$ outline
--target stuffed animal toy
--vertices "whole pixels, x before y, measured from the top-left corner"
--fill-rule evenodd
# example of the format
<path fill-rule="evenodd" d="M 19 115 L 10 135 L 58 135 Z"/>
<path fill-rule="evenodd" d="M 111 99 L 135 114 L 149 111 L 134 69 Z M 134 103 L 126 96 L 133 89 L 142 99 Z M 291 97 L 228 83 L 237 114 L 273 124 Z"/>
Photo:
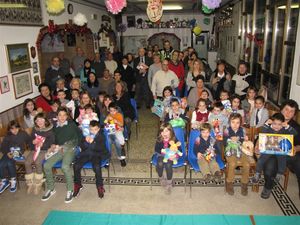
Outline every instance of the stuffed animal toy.
<path fill-rule="evenodd" d="M 252 158 L 254 149 L 254 144 L 250 141 L 244 141 L 241 148 L 242 152 L 248 156 L 251 156 Z"/>
<path fill-rule="evenodd" d="M 213 128 L 215 135 L 216 140 L 221 141 L 223 140 L 223 133 L 221 128 L 220 127 L 220 121 L 217 119 L 212 121 Z"/>
<path fill-rule="evenodd" d="M 241 142 L 239 141 L 234 141 L 230 139 L 229 140 L 228 138 L 227 143 L 225 150 L 225 154 L 227 157 L 234 156 L 234 155 L 238 158 L 242 157 L 241 156 Z"/>
<path fill-rule="evenodd" d="M 179 142 L 175 143 L 174 141 L 171 141 L 169 142 L 170 146 L 169 148 L 163 149 L 161 150 L 161 154 L 165 156 L 164 157 L 163 162 L 168 162 L 168 160 L 173 161 L 174 166 L 175 165 L 178 163 L 177 159 L 184 154 L 178 150 L 178 147 L 182 144 Z"/>
<path fill-rule="evenodd" d="M 108 132 L 108 134 L 115 134 L 115 133 L 119 128 L 117 124 L 115 123 L 113 119 L 108 120 L 107 118 L 104 122 L 105 124 L 105 128 Z"/>
<path fill-rule="evenodd" d="M 83 109 L 79 109 L 80 114 L 79 115 L 77 119 L 76 118 L 76 123 L 77 121 L 80 126 L 82 124 L 82 120 L 83 120 L 85 114 L 85 110 Z"/>
<path fill-rule="evenodd" d="M 215 150 L 211 144 L 210 146 L 206 151 L 204 154 L 204 157 L 207 162 L 209 162 L 215 158 Z"/>
<path fill-rule="evenodd" d="M 228 114 L 231 114 L 232 112 L 231 104 L 229 100 L 223 100 L 222 103 L 224 107 L 224 111 Z"/>
<path fill-rule="evenodd" d="M 169 121 L 169 122 L 173 128 L 178 127 L 185 128 L 185 121 L 181 118 L 176 118 L 178 119 L 173 119 Z"/>
<path fill-rule="evenodd" d="M 35 147 L 35 151 L 33 157 L 33 161 L 37 161 L 36 160 L 40 152 L 40 150 L 45 140 L 45 137 L 35 134 L 35 139 L 34 141 L 36 142 Z"/>

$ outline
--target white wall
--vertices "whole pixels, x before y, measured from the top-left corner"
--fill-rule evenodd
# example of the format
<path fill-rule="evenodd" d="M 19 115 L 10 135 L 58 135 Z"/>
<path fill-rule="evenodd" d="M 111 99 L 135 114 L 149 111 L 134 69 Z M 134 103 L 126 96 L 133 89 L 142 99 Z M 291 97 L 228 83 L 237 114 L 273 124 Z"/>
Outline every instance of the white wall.
<path fill-rule="evenodd" d="M 191 28 L 149 28 L 145 29 L 127 28 L 127 29 L 123 34 L 123 36 L 145 36 L 150 37 L 154 34 L 163 32 L 176 34 L 181 40 L 181 49 L 183 49 L 191 45 Z M 184 20 L 190 20 L 194 18 L 196 19 L 197 23 L 201 27 L 203 31 L 207 31 L 211 32 L 212 31 L 213 21 L 213 17 L 212 15 L 208 16 L 204 16 L 204 15 L 199 13 L 194 15 L 192 14 L 177 14 L 173 13 L 175 14 L 167 14 L 162 16 L 161 21 L 166 22 L 164 21 L 174 20 L 174 18 L 178 18 L 179 21 Z M 136 20 L 140 18 L 144 20 L 148 20 L 148 18 L 145 10 L 144 14 L 139 15 L 135 15 Z M 127 16 L 131 16 L 129 15 L 124 15 L 122 18 L 122 23 L 127 24 Z M 204 18 L 210 18 L 210 23 L 211 24 L 207 25 L 203 23 Z M 188 37 L 187 46 L 183 46 L 183 41 L 184 37 Z"/>
<path fill-rule="evenodd" d="M 294 100 L 299 104 L 300 104 L 300 94 L 299 96 L 300 90 L 300 67 L 299 63 L 300 57 L 300 45 L 298 44 L 296 44 L 295 51 L 293 67 L 292 77 L 290 94 L 290 98 Z M 300 17 L 299 15 L 298 20 L 297 35 L 296 39 L 296 43 L 300 43 Z M 298 80 L 298 86 L 297 83 L 297 78 Z"/>
<path fill-rule="evenodd" d="M 0 41 L 0 77 L 8 75 L 9 80 L 10 92 L 5 93 L 0 95 L 0 113 L 21 103 L 27 98 L 31 98 L 35 97 L 39 95 L 37 87 L 34 84 L 32 68 L 31 71 L 32 77 L 33 93 L 19 99 L 15 99 L 14 93 L 14 89 L 12 81 L 12 76 L 9 71 L 6 54 L 6 45 L 9 44 L 24 43 L 28 43 L 30 47 L 35 45 L 38 34 L 41 27 L 31 26 L 12 26 L 0 25 L 0 32 L 1 36 Z M 53 19 L 55 24 L 61 24 L 68 23 L 68 20 L 73 18 L 78 11 L 86 15 L 88 20 L 88 27 L 91 28 L 92 32 L 98 32 L 101 24 L 101 17 L 103 14 L 107 14 L 107 12 L 102 10 L 78 4 L 72 2 L 74 9 L 73 15 L 69 15 L 66 9 L 62 14 L 58 16 L 49 16 L 46 10 L 44 0 L 41 0 L 42 4 L 43 21 L 44 25 L 48 26 L 48 20 Z M 97 14 L 97 20 L 91 20 L 91 14 Z M 31 60 L 31 62 L 38 62 L 37 55 L 34 60 Z M 113 28 L 116 20 L 112 19 L 112 26 Z M 65 3 L 65 7 L 70 2 L 66 0 Z"/>

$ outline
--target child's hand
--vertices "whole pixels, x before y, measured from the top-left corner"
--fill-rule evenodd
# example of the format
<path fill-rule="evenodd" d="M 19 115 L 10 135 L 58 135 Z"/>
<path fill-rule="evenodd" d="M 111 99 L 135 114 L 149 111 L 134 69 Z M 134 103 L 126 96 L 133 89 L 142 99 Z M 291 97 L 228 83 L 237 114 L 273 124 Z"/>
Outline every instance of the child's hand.
<path fill-rule="evenodd" d="M 13 158 L 13 154 L 10 152 L 8 152 L 7 155 L 11 160 Z"/>
<path fill-rule="evenodd" d="M 35 139 L 32 141 L 33 145 L 36 145 L 37 144 L 37 140 Z"/>
<path fill-rule="evenodd" d="M 248 141 L 249 140 L 248 136 L 245 136 L 244 139 L 244 141 Z"/>
<path fill-rule="evenodd" d="M 268 125 L 272 124 L 272 120 L 270 119 L 269 118 L 266 122 L 267 125 L 268 123 Z"/>
<path fill-rule="evenodd" d="M 203 154 L 199 152 L 197 155 L 197 157 L 199 160 L 204 158 Z"/>
<path fill-rule="evenodd" d="M 282 123 L 282 126 L 286 128 L 290 125 L 286 122 L 288 121 L 286 121 Z"/>
<path fill-rule="evenodd" d="M 90 136 L 88 136 L 87 135 L 86 140 L 88 143 L 92 143 L 94 139 Z"/>
<path fill-rule="evenodd" d="M 231 140 L 235 142 L 239 141 L 238 140 L 238 137 L 237 136 L 233 136 L 232 138 L 231 136 Z"/>

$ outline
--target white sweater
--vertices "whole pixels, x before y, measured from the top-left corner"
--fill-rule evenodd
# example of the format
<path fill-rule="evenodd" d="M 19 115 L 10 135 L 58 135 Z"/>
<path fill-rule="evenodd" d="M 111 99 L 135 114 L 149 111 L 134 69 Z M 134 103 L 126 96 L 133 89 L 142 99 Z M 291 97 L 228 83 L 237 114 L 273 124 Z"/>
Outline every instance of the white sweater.
<path fill-rule="evenodd" d="M 156 72 L 153 78 L 152 83 L 151 90 L 154 96 L 155 95 L 161 97 L 162 97 L 163 91 L 163 89 L 167 86 L 171 86 L 174 90 L 177 86 L 178 87 L 179 82 L 178 78 L 174 72 L 170 70 L 169 70 L 166 72 L 162 70 L 160 70 Z"/>

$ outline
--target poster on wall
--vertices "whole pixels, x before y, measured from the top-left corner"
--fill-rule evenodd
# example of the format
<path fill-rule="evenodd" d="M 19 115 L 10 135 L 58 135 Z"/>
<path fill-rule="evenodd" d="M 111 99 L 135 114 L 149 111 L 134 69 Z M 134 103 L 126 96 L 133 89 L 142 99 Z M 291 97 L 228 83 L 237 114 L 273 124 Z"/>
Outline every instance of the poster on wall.
<path fill-rule="evenodd" d="M 19 73 L 13 74 L 12 77 L 14 88 L 15 98 L 17 99 L 32 93 L 33 91 L 31 76 L 30 70 L 26 71 L 24 71 Z"/>
<path fill-rule="evenodd" d="M 54 34 L 46 34 L 43 39 L 41 45 L 41 49 L 43 53 L 63 52 L 64 52 L 64 36 L 58 33 Z M 76 42 L 75 43 L 76 45 Z"/>
<path fill-rule="evenodd" d="M 25 44 L 12 44 L 6 45 L 7 54 L 7 58 L 9 67 L 9 72 L 11 73 L 16 72 L 27 69 L 31 67 L 30 57 L 27 43 L 23 43 Z"/>
<path fill-rule="evenodd" d="M 5 77 L 1 77 L 0 80 L 0 86 L 1 94 L 3 94 L 9 92 L 10 90 L 8 78 L 8 76 L 3 76 Z"/>
<path fill-rule="evenodd" d="M 122 46 L 124 46 L 124 52 L 131 53 L 136 53 L 138 48 L 141 47 L 146 47 L 148 44 L 147 40 L 147 36 L 124 36 Z"/>

